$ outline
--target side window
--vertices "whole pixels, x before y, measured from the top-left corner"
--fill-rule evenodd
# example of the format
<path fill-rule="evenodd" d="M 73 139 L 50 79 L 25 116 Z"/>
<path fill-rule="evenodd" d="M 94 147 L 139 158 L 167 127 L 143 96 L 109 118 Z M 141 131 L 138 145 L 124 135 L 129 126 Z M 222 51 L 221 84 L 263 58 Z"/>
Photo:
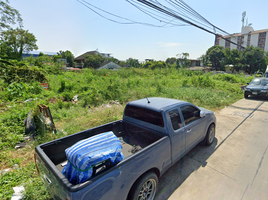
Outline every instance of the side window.
<path fill-rule="evenodd" d="M 190 105 L 185 105 L 187 106 L 182 106 L 181 109 L 184 119 L 186 125 L 200 118 L 200 110 Z"/>
<path fill-rule="evenodd" d="M 175 109 L 171 111 L 169 111 L 169 114 L 174 131 L 175 130 L 179 129 L 179 127 L 180 129 L 182 125 L 181 122 L 180 116 L 178 110 L 179 109 Z"/>

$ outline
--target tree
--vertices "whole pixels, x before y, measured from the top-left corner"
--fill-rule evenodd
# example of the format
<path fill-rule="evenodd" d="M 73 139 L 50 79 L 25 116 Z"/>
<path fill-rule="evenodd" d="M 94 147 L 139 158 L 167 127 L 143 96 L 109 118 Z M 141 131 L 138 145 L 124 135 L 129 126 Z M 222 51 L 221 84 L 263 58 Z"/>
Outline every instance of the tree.
<path fill-rule="evenodd" d="M 122 62 L 117 59 L 113 57 L 104 57 L 103 55 L 103 59 L 106 61 L 111 61 L 117 64 L 120 64 Z"/>
<path fill-rule="evenodd" d="M 12 54 L 12 49 L 8 44 L 4 43 L 1 41 L 0 44 L 0 57 L 2 58 L 7 57 Z"/>
<path fill-rule="evenodd" d="M 168 64 L 172 65 L 177 62 L 175 61 L 178 60 L 174 57 L 170 57 L 172 58 L 167 58 L 165 62 Z"/>
<path fill-rule="evenodd" d="M 67 50 L 66 52 L 65 50 L 65 59 L 66 59 L 68 64 L 69 64 L 70 67 L 75 67 L 74 59 L 74 55 L 70 52 L 72 51 Z"/>
<path fill-rule="evenodd" d="M 54 59 L 49 56 L 44 54 L 45 53 L 40 52 L 39 55 L 35 60 L 34 66 L 35 65 L 39 67 L 44 68 L 46 67 L 44 66 L 48 64 L 46 63 L 52 64 L 53 61 L 51 60 Z"/>
<path fill-rule="evenodd" d="M 202 55 L 198 58 L 203 64 L 203 66 L 208 66 L 209 65 L 209 61 L 207 56 L 208 55 L 204 54 Z"/>
<path fill-rule="evenodd" d="M 68 66 L 73 67 L 75 67 L 74 58 L 74 56 L 71 51 L 68 50 L 64 51 L 60 50 L 57 54 L 62 57 L 62 58 L 67 60 Z"/>
<path fill-rule="evenodd" d="M 86 67 L 93 68 L 97 69 L 104 60 L 103 56 L 100 54 L 96 54 L 98 55 L 87 55 L 85 61 L 84 65 L 85 69 Z"/>
<path fill-rule="evenodd" d="M 135 59 L 129 58 L 126 62 L 126 64 L 132 67 L 139 68 L 141 65 L 137 59 Z"/>
<path fill-rule="evenodd" d="M 38 49 L 38 47 L 36 44 L 37 40 L 33 34 L 28 32 L 28 30 L 25 30 L 18 28 L 14 29 L 10 29 L 5 31 L 2 31 L 0 35 L 1 35 L 2 40 L 1 41 L 1 46 L 3 46 L 5 45 L 10 47 L 11 48 L 11 52 L 7 52 L 5 53 L 9 56 L 13 56 L 18 59 L 22 59 L 22 54 L 23 52 L 27 52 Z"/>
<path fill-rule="evenodd" d="M 0 31 L 2 31 L 4 29 L 10 29 L 10 25 L 12 25 L 16 24 L 16 22 L 18 23 L 20 28 L 22 28 L 22 21 L 23 21 L 19 12 L 20 11 L 18 11 L 10 6 L 8 0 L 4 0 L 6 1 L 0 1 L 0 12 L 1 16 L 0 21 Z"/>
<path fill-rule="evenodd" d="M 163 68 L 167 68 L 167 66 L 166 62 L 162 61 L 157 61 L 153 60 L 148 62 L 147 62 L 142 66 L 145 68 L 154 69 L 158 68 L 162 69 Z"/>
<path fill-rule="evenodd" d="M 181 54 L 177 54 L 179 62 L 178 60 L 177 65 L 183 67 L 183 68 L 187 68 L 191 66 L 191 62 L 189 59 L 188 61 L 189 53 L 183 53 Z"/>
<path fill-rule="evenodd" d="M 224 51 L 224 47 L 217 45 L 215 46 L 213 46 L 208 49 L 206 53 L 206 57 L 208 58 L 208 61 L 210 61 L 212 65 L 212 67 L 215 67 L 217 71 L 218 70 L 224 70 L 224 56 L 225 58 Z"/>
<path fill-rule="evenodd" d="M 238 73 L 241 68 L 241 56 L 240 52 L 236 49 L 233 49 L 232 52 L 232 63 L 234 66 L 232 71 L 232 73 L 235 69 Z"/>
<path fill-rule="evenodd" d="M 265 72 L 267 63 L 267 59 L 265 51 L 258 47 L 248 46 L 242 53 L 242 64 L 244 64 L 244 69 L 246 73 L 252 74 L 258 71 Z"/>
<path fill-rule="evenodd" d="M 225 48 L 224 51 L 224 59 L 225 65 L 229 65 L 233 64 L 232 61 L 233 63 L 232 58 L 232 52 L 230 48 Z"/>
<path fill-rule="evenodd" d="M 57 60 L 62 58 L 62 56 L 57 53 L 58 54 L 53 55 L 53 62 L 56 63 L 59 61 Z"/>
<path fill-rule="evenodd" d="M 236 49 L 231 50 L 230 48 L 225 48 L 224 51 L 224 55 L 225 65 L 233 65 L 232 69 L 232 73 L 233 73 L 235 69 L 238 72 L 241 68 L 240 59 L 241 61 L 240 56 L 240 52 Z"/>

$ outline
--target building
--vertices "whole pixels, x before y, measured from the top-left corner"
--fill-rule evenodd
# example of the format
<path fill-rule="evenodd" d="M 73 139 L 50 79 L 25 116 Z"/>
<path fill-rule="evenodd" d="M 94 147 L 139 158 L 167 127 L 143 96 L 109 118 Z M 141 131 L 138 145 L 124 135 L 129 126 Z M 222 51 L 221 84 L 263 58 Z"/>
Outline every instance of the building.
<path fill-rule="evenodd" d="M 245 25 L 244 21 L 245 23 L 246 12 L 242 12 L 242 24 L 241 33 L 236 33 L 229 35 L 226 36 L 216 35 L 215 41 L 215 45 L 219 45 L 224 47 L 225 48 L 236 49 L 241 50 L 241 47 L 237 46 L 236 44 L 237 44 L 245 48 L 249 46 L 259 47 L 265 51 L 268 51 L 268 29 L 259 30 L 255 31 L 251 25 L 253 24 L 248 24 L 248 18 Z"/>
<path fill-rule="evenodd" d="M 228 40 L 229 40 L 242 46 L 246 48 L 246 47 L 251 46 L 258 47 L 264 50 L 264 51 L 268 51 L 268 29 L 261 30 L 255 31 L 254 30 L 251 26 L 244 26 L 246 27 L 242 27 L 241 33 L 237 33 L 225 36 L 221 36 L 223 37 L 222 39 L 219 35 L 216 36 L 215 45 L 219 45 L 224 47 L 225 48 L 236 49 L 240 50 L 242 48 L 238 46 L 229 42 Z M 223 38 L 227 39 L 226 41 Z"/>
<path fill-rule="evenodd" d="M 22 59 L 32 56 L 35 58 L 36 58 L 41 54 L 39 53 L 43 53 L 45 55 L 52 57 L 55 55 L 57 55 L 57 54 L 56 52 L 52 52 L 38 51 L 32 51 L 28 52 L 23 52 L 22 57 Z"/>
<path fill-rule="evenodd" d="M 111 54 L 105 53 L 101 53 L 97 51 L 89 51 L 75 58 L 74 61 L 76 63 L 76 67 L 81 68 L 83 68 L 83 66 L 85 62 L 86 56 L 89 55 L 97 55 L 99 54 L 105 57 L 108 57 L 109 58 Z"/>
<path fill-rule="evenodd" d="M 102 63 L 98 69 L 99 70 L 104 69 L 117 70 L 121 68 L 122 67 L 117 64 L 111 61 L 106 61 Z"/>
<path fill-rule="evenodd" d="M 189 67 L 195 67 L 198 66 L 196 67 L 201 66 L 202 68 L 203 64 L 202 61 L 199 59 L 186 59 L 189 60 L 191 62 Z M 179 61 L 180 59 L 180 64 L 184 64 L 184 59 L 178 58 Z"/>

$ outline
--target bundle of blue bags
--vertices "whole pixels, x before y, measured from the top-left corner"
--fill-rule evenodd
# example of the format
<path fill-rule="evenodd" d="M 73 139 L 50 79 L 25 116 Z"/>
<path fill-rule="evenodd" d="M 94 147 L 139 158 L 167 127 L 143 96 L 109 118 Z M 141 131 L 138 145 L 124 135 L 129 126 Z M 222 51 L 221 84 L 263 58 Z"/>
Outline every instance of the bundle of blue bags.
<path fill-rule="evenodd" d="M 123 160 L 122 147 L 120 140 L 116 137 L 112 131 L 102 133 L 94 136 L 87 139 L 82 140 L 76 143 L 72 146 L 66 149 L 65 151 L 68 161 L 62 172 L 69 181 L 74 185 L 85 182 L 87 180 L 92 176 L 93 172 L 93 167 L 106 160 L 110 159 L 111 164 L 115 164 Z"/>

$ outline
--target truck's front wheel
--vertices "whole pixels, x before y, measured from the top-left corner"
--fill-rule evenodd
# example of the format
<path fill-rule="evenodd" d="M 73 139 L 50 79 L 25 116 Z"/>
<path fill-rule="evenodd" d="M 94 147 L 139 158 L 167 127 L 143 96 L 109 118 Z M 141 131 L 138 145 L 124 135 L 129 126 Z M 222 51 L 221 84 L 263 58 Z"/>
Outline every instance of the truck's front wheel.
<path fill-rule="evenodd" d="M 129 199 L 132 200 L 153 200 L 155 196 L 158 184 L 158 178 L 156 174 L 152 172 L 151 172 L 142 176 L 133 186 L 130 192 Z"/>
<path fill-rule="evenodd" d="M 204 140 L 204 144 L 208 146 L 209 146 L 213 143 L 215 136 L 215 125 L 213 124 L 211 124 L 208 129 L 207 134 Z"/>

